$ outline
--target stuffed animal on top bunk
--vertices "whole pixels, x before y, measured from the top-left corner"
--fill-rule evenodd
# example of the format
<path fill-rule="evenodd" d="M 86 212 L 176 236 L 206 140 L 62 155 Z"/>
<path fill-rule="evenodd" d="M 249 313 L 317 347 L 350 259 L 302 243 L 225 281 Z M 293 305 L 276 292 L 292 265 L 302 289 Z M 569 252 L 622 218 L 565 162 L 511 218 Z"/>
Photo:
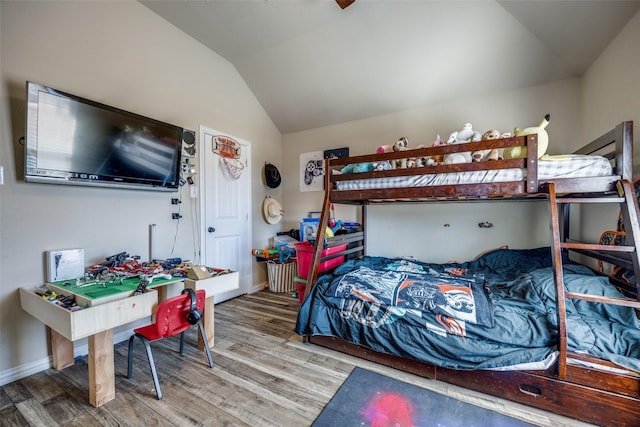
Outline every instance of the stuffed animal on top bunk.
<path fill-rule="evenodd" d="M 415 156 L 407 158 L 407 168 L 421 167 L 432 166 L 437 163 L 432 156 Z M 426 145 L 422 144 L 416 146 L 415 149 L 419 149 L 426 148 Z"/>
<path fill-rule="evenodd" d="M 393 152 L 404 151 L 408 150 L 408 138 L 404 137 L 400 137 L 394 144 L 388 144 L 380 146 L 376 151 L 376 153 L 384 153 Z M 407 159 L 395 159 L 390 161 L 392 169 L 401 168 L 407 168 Z"/>
<path fill-rule="evenodd" d="M 375 171 L 380 171 L 393 169 L 390 161 L 381 161 L 379 162 L 372 162 L 374 172 Z"/>
<path fill-rule="evenodd" d="M 444 155 L 435 155 L 431 157 L 435 165 L 440 164 L 442 164 L 444 160 Z M 435 141 L 433 142 L 432 147 L 434 147 L 445 146 L 446 144 L 447 143 L 442 141 L 440 135 L 438 134 Z"/>
<path fill-rule="evenodd" d="M 408 149 L 408 138 L 404 137 L 400 137 L 397 141 L 392 144 L 383 145 L 377 148 L 376 153 L 380 154 L 385 153 L 399 151 L 403 151 Z"/>
<path fill-rule="evenodd" d="M 475 151 L 471 153 L 472 161 L 475 162 L 497 160 L 503 160 L 503 149 L 487 149 L 485 150 L 481 150 Z M 491 129 L 482 134 L 482 141 L 491 140 L 510 137 L 512 135 L 509 133 L 502 133 L 495 129 Z"/>
<path fill-rule="evenodd" d="M 372 162 L 364 162 L 362 163 L 358 163 L 345 165 L 340 172 L 343 173 L 357 173 L 370 172 L 376 169 L 376 165 Z"/>
<path fill-rule="evenodd" d="M 456 144 L 472 142 L 481 141 L 483 135 L 478 131 L 473 130 L 472 123 L 465 123 L 461 130 L 451 133 L 447 141 L 447 144 Z M 471 152 L 458 152 L 444 155 L 443 164 L 452 164 L 471 163 L 472 161 Z"/>
<path fill-rule="evenodd" d="M 546 153 L 548 147 L 549 139 L 547 131 L 545 129 L 548 125 L 550 121 L 550 115 L 547 114 L 538 126 L 530 127 L 523 129 L 515 128 L 514 132 L 514 136 L 523 136 L 533 134 L 538 134 L 537 149 L 537 157 L 540 158 Z M 527 151 L 526 147 L 519 146 L 517 147 L 511 147 L 504 150 L 504 159 L 510 159 L 525 158 L 527 155 Z"/>
<path fill-rule="evenodd" d="M 385 161 L 356 163 L 346 165 L 339 171 L 342 173 L 361 173 L 394 169 L 400 161 L 398 160 L 383 160 Z M 376 153 L 382 153 L 398 151 L 403 151 L 407 149 L 408 141 L 407 137 L 401 137 L 393 144 L 380 146 L 376 151 Z M 405 167 L 406 165 L 407 159 L 403 159 Z"/>

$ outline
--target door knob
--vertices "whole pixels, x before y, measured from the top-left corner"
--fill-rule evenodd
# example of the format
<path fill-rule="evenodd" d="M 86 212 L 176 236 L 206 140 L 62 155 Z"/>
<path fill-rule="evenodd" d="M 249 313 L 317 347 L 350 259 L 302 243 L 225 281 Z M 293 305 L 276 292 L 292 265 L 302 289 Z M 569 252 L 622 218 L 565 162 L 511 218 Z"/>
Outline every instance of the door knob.
<path fill-rule="evenodd" d="M 213 227 L 208 227 L 207 231 L 210 233 L 211 233 L 215 232 L 215 228 Z"/>

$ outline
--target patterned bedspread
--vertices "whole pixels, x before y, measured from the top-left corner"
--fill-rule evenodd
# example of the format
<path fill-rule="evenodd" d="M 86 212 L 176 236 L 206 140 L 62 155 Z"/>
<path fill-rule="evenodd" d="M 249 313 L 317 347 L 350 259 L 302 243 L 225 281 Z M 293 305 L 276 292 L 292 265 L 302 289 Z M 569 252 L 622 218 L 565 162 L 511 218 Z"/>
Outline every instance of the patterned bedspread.
<path fill-rule="evenodd" d="M 302 335 L 323 335 L 336 336 L 377 351 L 420 360 L 439 366 L 458 369 L 502 369 L 525 365 L 531 368 L 551 357 L 556 350 L 557 330 L 556 292 L 552 269 L 550 247 L 527 250 L 499 250 L 491 252 L 474 261 L 460 264 L 432 264 L 419 261 L 371 257 L 348 261 L 329 275 L 321 276 L 300 309 L 295 331 Z M 633 309 L 574 300 L 567 300 L 569 350 L 586 353 L 640 371 L 640 325 Z M 621 296 L 604 278 L 595 275 L 586 267 L 567 262 L 565 269 L 565 287 L 571 292 Z M 406 285 L 416 283 L 413 291 Z"/>
<path fill-rule="evenodd" d="M 455 270 L 439 273 L 431 269 L 425 269 L 418 264 L 408 261 L 398 261 L 387 265 L 383 271 L 364 266 L 360 266 L 332 281 L 325 292 L 327 296 L 368 301 L 380 305 L 390 306 L 419 311 L 427 311 L 461 321 L 493 327 L 493 314 L 483 286 L 484 280 L 483 275 L 466 275 L 464 271 Z"/>

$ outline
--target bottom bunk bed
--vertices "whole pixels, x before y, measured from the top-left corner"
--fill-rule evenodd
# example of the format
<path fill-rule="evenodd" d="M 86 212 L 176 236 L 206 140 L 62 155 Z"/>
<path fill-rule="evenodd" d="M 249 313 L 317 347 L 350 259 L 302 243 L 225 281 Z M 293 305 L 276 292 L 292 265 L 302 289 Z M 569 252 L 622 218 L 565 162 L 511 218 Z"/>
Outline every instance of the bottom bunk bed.
<path fill-rule="evenodd" d="M 320 276 L 318 266 L 323 260 L 324 228 L 320 226 L 306 291 L 295 330 L 309 342 L 424 376 L 600 425 L 640 426 L 640 323 L 638 319 L 640 280 L 639 260 L 640 229 L 637 197 L 632 186 L 632 123 L 626 122 L 576 152 L 588 155 L 607 146 L 613 149 L 604 156 L 613 163 L 610 176 L 539 180 L 537 159 L 527 158 L 527 187 L 514 184 L 444 185 L 371 189 L 340 188 L 344 181 L 364 178 L 378 180 L 412 174 L 411 170 L 375 172 L 356 178 L 349 174 L 326 174 L 324 203 L 320 223 L 327 223 L 331 203 L 356 203 L 366 207 L 369 203 L 432 201 L 444 202 L 449 197 L 473 199 L 546 198 L 550 204 L 552 232 L 551 247 L 522 250 L 499 249 L 462 264 L 436 264 L 414 259 L 398 259 L 364 256 L 364 232 L 335 237 L 349 246 L 345 252 L 333 253 L 332 257 L 347 255 L 348 262 Z M 615 248 L 577 242 L 569 237 L 570 203 L 604 203 L 619 203 L 622 218 L 627 227 L 626 245 Z M 624 289 L 610 279 L 568 259 L 575 253 L 623 266 L 633 272 L 633 282 Z M 378 160 L 374 155 L 326 161 L 326 171 L 354 162 Z M 448 173 L 446 165 L 433 170 L 416 173 Z"/>
<path fill-rule="evenodd" d="M 531 250 L 496 250 L 464 264 L 433 264 L 414 260 L 368 257 L 348 261 L 330 274 L 321 276 L 300 308 L 295 332 L 308 337 L 311 342 L 427 377 L 433 378 L 598 424 L 637 425 L 640 420 L 640 326 L 633 308 L 603 305 L 586 301 L 573 301 L 567 305 L 567 324 L 569 349 L 576 354 L 592 355 L 609 362 L 598 366 L 570 359 L 566 377 L 561 380 L 556 376 L 558 320 L 551 248 L 540 248 Z M 622 297 L 605 279 L 582 265 L 565 263 L 565 285 L 569 291 L 614 297 Z"/>

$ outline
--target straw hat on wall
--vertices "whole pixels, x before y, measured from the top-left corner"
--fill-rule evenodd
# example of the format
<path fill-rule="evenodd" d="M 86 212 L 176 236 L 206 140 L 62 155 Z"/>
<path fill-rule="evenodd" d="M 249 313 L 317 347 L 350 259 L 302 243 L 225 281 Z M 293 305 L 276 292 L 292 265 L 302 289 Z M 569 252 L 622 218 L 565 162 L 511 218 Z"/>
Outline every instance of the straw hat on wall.
<path fill-rule="evenodd" d="M 279 202 L 267 195 L 263 203 L 263 214 L 266 221 L 270 224 L 274 224 L 278 223 L 282 219 L 282 215 L 283 211 L 281 206 Z"/>

